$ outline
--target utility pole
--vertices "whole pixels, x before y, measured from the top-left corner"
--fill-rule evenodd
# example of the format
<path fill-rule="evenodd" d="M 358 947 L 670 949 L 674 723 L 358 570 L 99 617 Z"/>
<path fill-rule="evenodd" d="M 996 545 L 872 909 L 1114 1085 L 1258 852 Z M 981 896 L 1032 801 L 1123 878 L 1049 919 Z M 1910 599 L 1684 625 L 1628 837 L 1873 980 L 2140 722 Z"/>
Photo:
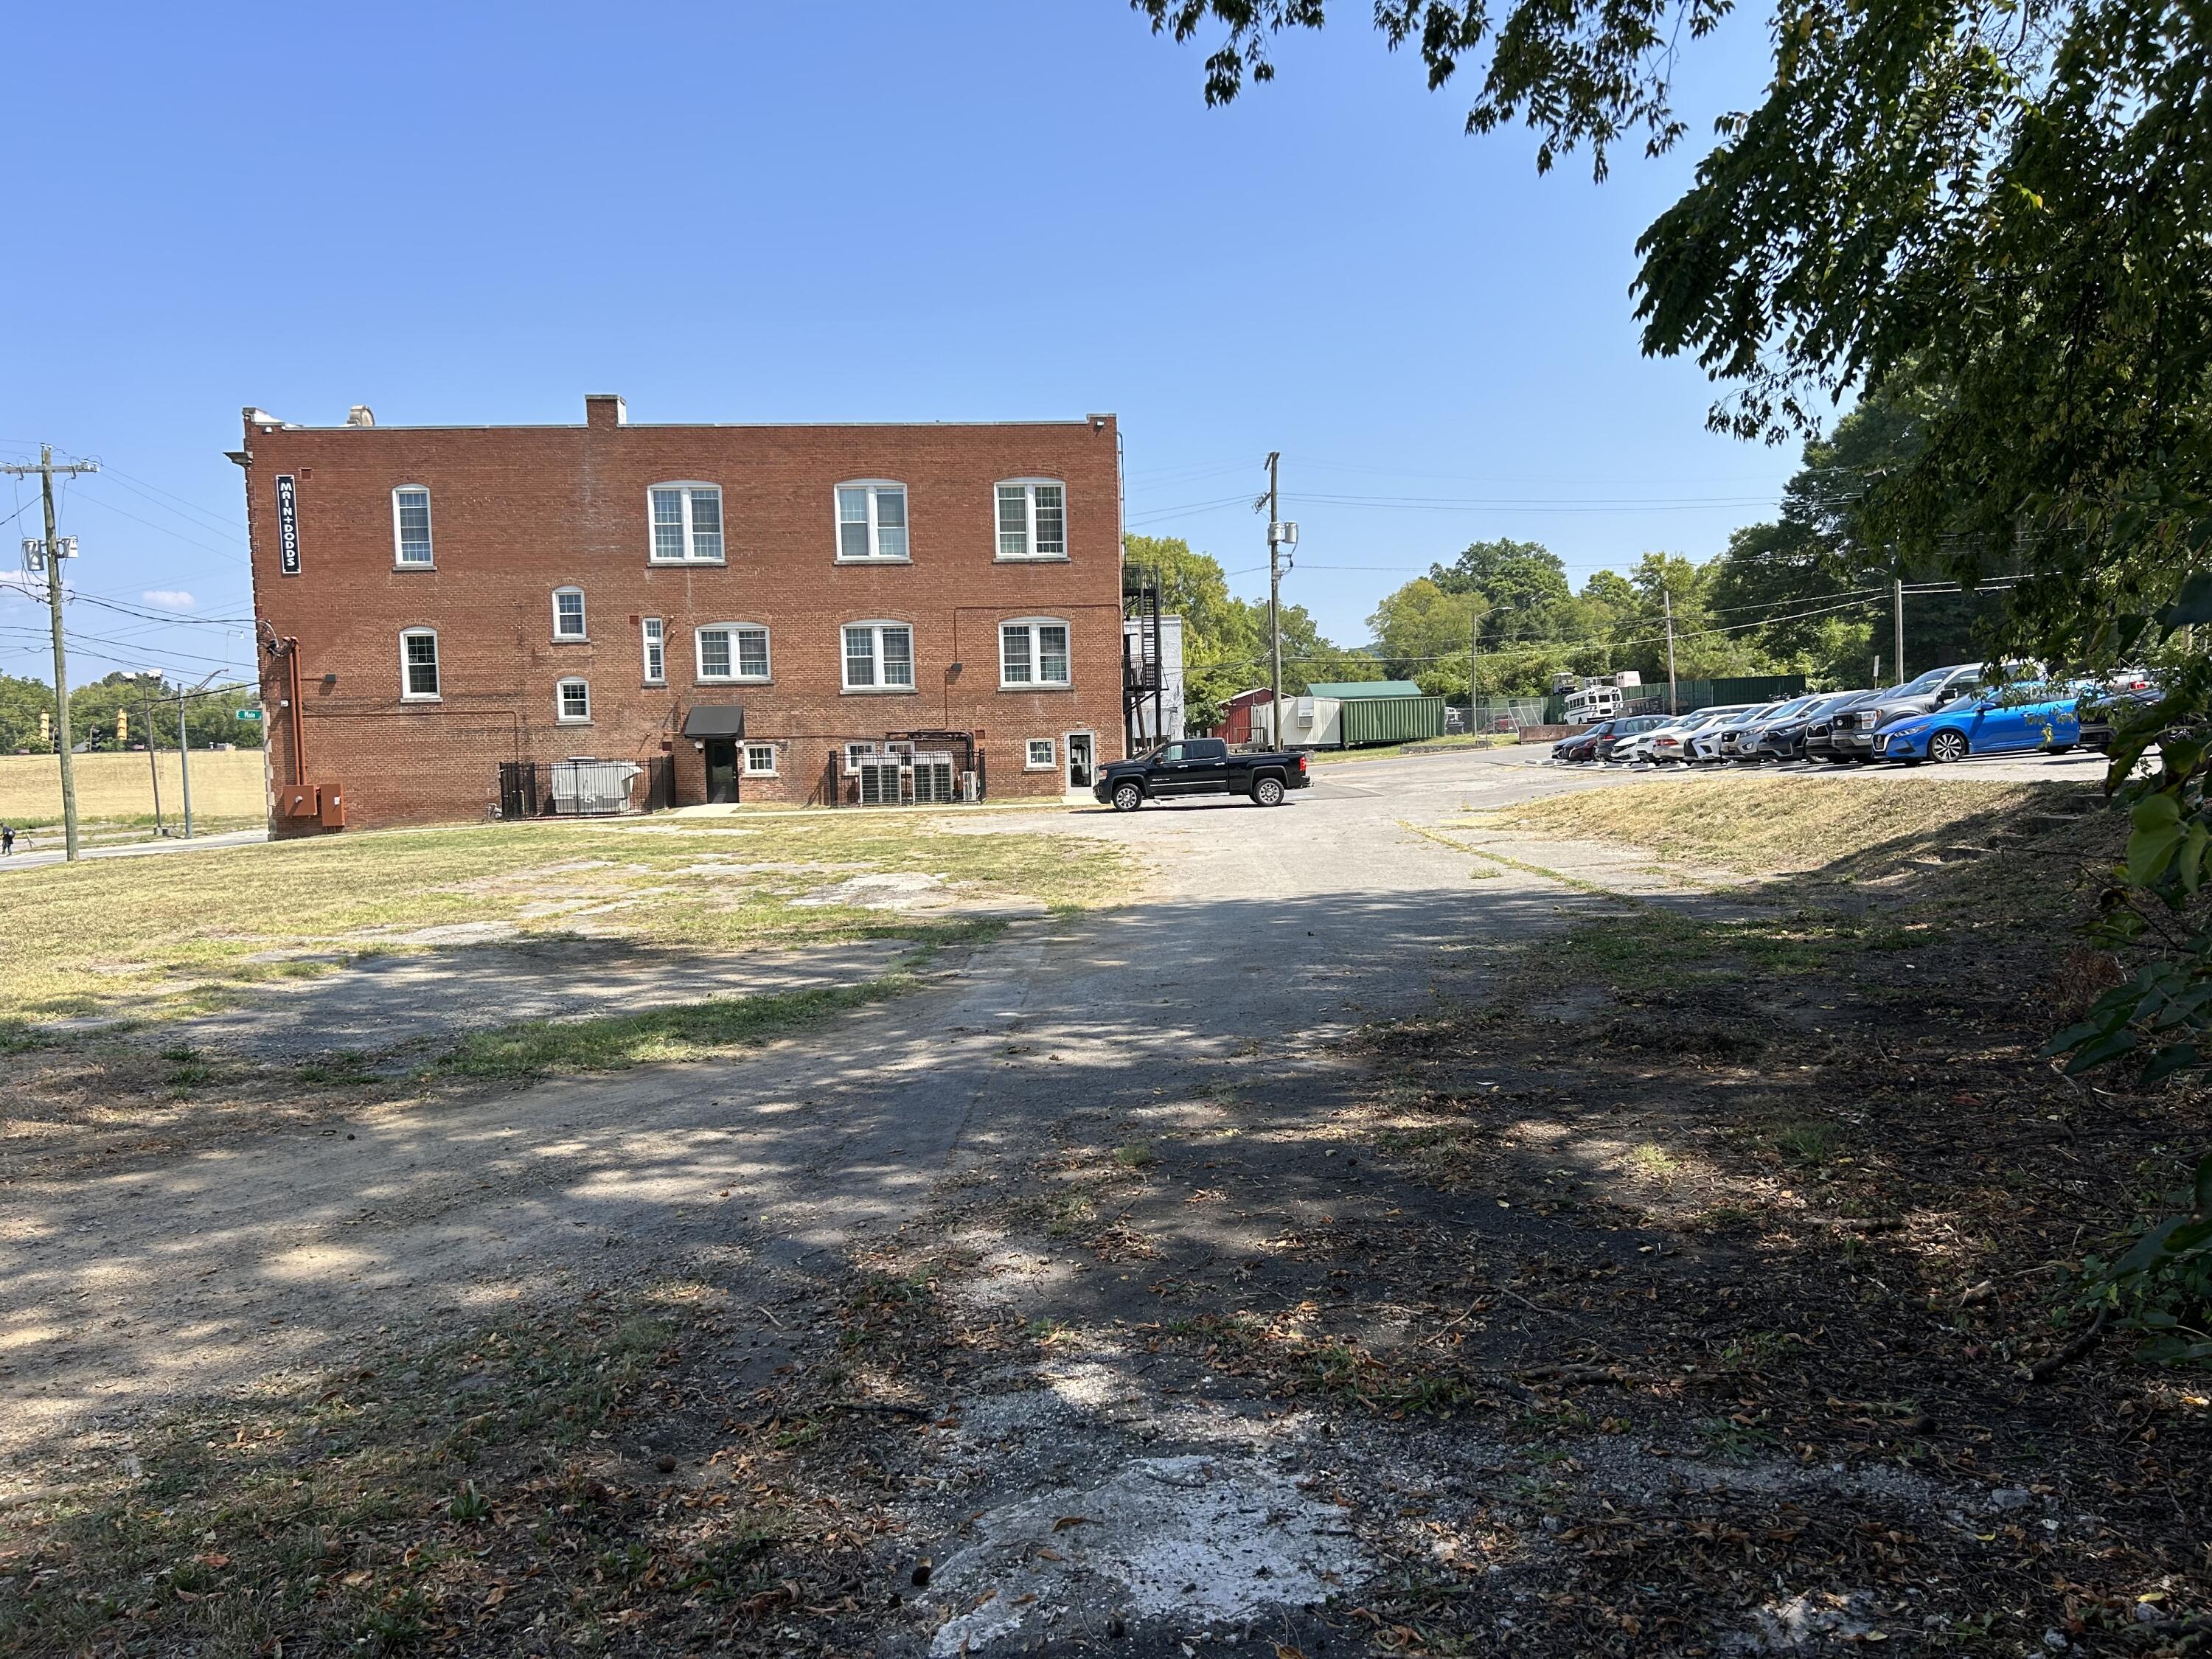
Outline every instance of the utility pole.
<path fill-rule="evenodd" d="M 1479 732 L 1480 725 L 1479 709 L 1479 661 L 1480 627 L 1483 612 L 1483 598 L 1479 590 L 1471 589 L 1469 594 L 1471 605 L 1470 641 L 1470 702 L 1468 717 L 1468 730 L 1470 734 Z"/>
<path fill-rule="evenodd" d="M 155 735 L 156 728 L 151 709 L 151 686 L 142 686 L 142 706 L 146 728 L 145 739 L 149 757 L 153 799 L 156 819 L 157 836 L 166 838 L 167 832 L 163 820 L 158 775 L 158 746 Z M 157 678 L 156 671 L 147 671 L 146 678 Z"/>
<path fill-rule="evenodd" d="M 1668 713 L 1671 717 L 1679 714 L 1679 708 L 1673 623 L 1671 611 L 1671 592 L 1662 586 L 1662 605 L 1665 616 L 1668 668 L 1669 684 Z"/>
<path fill-rule="evenodd" d="M 216 675 L 211 674 L 203 679 L 199 685 L 188 694 L 179 682 L 177 696 L 180 767 L 184 819 L 184 838 L 189 840 L 193 836 L 191 798 L 189 764 L 189 744 L 187 721 L 187 697 L 198 696 Z"/>
<path fill-rule="evenodd" d="M 1282 667 L 1279 599 L 1280 567 L 1279 557 L 1281 523 L 1279 510 L 1278 480 L 1279 452 L 1271 452 L 1265 461 L 1270 479 L 1267 499 L 1270 596 L 1269 599 L 1271 740 L 1273 747 L 1281 750 L 1286 741 L 1282 708 Z"/>
<path fill-rule="evenodd" d="M 1904 596 L 1901 577 L 1893 577 L 1893 668 L 1899 684 L 1905 681 L 1905 667 Z"/>
<path fill-rule="evenodd" d="M 56 724 L 64 811 L 66 860 L 74 862 L 79 858 L 79 837 L 70 729 L 63 617 L 62 544 L 58 538 L 52 481 L 57 473 L 70 476 L 98 471 L 97 463 L 85 462 L 55 465 L 51 445 L 42 445 L 40 463 L 0 465 L 0 474 L 23 477 L 37 472 L 41 478 L 45 534 L 42 552 L 47 577 L 52 642 L 55 676 Z"/>

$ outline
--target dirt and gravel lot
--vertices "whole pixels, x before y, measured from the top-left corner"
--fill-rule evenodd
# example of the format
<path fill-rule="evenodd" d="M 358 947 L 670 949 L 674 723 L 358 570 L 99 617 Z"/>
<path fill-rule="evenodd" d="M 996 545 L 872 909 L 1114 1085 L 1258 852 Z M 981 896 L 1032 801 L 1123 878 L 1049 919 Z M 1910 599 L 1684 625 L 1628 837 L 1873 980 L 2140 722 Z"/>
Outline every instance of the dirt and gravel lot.
<path fill-rule="evenodd" d="M 1095 836 L 1152 866 L 1142 902 L 1041 917 L 947 944 L 902 988 L 733 1057 L 325 1103 L 262 1126 L 175 1104 L 142 1151 L 119 1111 L 96 1139 L 11 1153 L 0 1368 L 13 1448 L 0 1641 L 25 1652 L 979 1652 L 1536 1653 L 2179 1651 L 2208 1608 L 2203 1381 L 2139 1367 L 2116 1340 L 2037 1384 L 2020 1368 L 2065 1344 L 2081 1255 L 2129 1225 L 2206 1122 L 2202 1100 L 2078 1090 L 2033 1057 L 2041 1036 L 2097 976 L 2064 931 L 2109 829 L 2007 775 L 1806 781 L 1800 790 L 1910 793 L 1753 802 L 1620 789 L 1541 768 L 1494 753 L 1337 768 L 1282 811 L 1203 802 L 1138 814 L 966 819 L 960 835 Z M 1761 881 L 1719 830 L 1731 810 L 1762 823 Z"/>

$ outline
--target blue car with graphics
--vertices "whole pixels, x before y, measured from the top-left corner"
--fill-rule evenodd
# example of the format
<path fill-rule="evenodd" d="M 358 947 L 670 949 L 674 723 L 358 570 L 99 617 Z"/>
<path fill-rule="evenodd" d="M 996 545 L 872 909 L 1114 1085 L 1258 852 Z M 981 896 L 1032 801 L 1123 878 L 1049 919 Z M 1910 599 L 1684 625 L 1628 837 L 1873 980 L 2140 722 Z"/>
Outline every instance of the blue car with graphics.
<path fill-rule="evenodd" d="M 1923 760 L 1946 764 L 1978 756 L 2043 750 L 2061 755 L 2077 746 L 2081 738 L 2077 693 L 2069 687 L 2016 686 L 1959 699 L 1939 710 L 1906 716 L 1882 726 L 1873 736 L 1873 758 L 1916 765 Z"/>

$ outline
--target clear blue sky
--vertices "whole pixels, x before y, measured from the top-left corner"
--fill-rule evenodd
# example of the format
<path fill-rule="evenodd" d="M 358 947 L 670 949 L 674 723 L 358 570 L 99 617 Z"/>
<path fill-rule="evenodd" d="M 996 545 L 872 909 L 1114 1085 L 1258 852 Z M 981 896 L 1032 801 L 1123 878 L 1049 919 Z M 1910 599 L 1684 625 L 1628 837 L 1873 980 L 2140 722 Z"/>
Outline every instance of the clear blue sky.
<path fill-rule="evenodd" d="M 208 618 L 249 614 L 240 474 L 226 461 L 246 403 L 313 424 L 366 402 L 386 423 L 578 422 L 586 391 L 619 391 L 641 422 L 1034 418 L 1118 410 L 1126 436 L 1130 526 L 1215 552 L 1244 593 L 1264 592 L 1262 527 L 1245 501 L 1276 448 L 1304 546 L 1286 592 L 1349 644 L 1387 590 L 1475 538 L 1542 539 L 1581 577 L 1656 547 L 1710 557 L 1735 526 L 1765 516 L 1796 457 L 1707 434 L 1708 386 L 1693 365 L 1640 358 L 1628 298 L 1636 234 L 1685 183 L 1714 112 L 1754 100 L 1763 77 L 1759 19 L 1741 18 L 1684 64 L 1692 147 L 1656 164 L 1628 155 L 1600 187 L 1579 161 L 1540 180 L 1526 135 L 1462 136 L 1465 90 L 1428 94 L 1416 59 L 1387 55 L 1355 0 L 1327 33 L 1284 44 L 1279 79 L 1223 111 L 1203 106 L 1201 50 L 1155 39 L 1120 0 L 853 0 L 844 4 L 119 6 L 51 16 L 18 27 L 11 114 L 24 148 L 4 312 L 15 326 L 0 395 L 0 455 L 14 460 L 42 439 L 112 469 L 70 489 L 63 530 L 80 536 L 79 588 Z M 148 623 L 77 605 L 75 681 L 125 665 L 198 673 L 252 660 L 245 629 Z M 0 595 L 0 671 L 46 675 L 36 610 Z"/>

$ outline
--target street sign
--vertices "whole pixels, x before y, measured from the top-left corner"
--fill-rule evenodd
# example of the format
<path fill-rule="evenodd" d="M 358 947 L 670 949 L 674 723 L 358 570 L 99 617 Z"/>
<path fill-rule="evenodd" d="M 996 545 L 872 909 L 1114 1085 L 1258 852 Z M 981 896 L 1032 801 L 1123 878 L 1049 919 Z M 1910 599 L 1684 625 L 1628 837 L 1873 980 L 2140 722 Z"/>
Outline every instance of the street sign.
<path fill-rule="evenodd" d="M 263 712 L 260 708 L 243 708 L 235 711 L 235 718 L 240 720 L 258 722 L 264 718 Z"/>

